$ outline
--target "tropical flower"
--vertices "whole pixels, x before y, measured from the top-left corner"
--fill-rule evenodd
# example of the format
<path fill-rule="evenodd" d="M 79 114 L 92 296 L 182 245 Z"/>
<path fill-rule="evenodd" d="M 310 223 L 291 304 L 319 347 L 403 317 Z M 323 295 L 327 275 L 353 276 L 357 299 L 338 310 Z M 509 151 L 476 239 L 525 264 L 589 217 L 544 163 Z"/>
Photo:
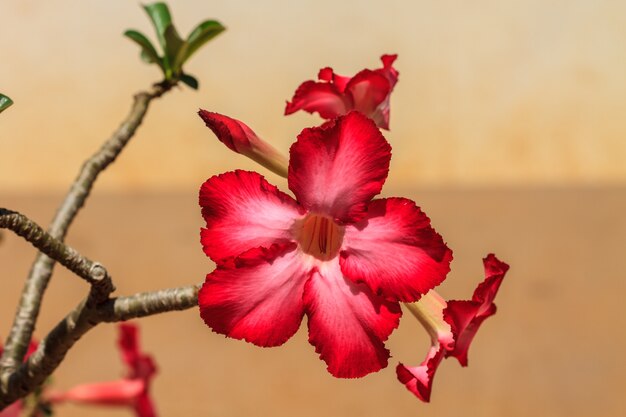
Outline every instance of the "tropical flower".
<path fill-rule="evenodd" d="M 500 261 L 492 253 L 483 259 L 485 273 L 485 279 L 475 290 L 471 300 L 454 300 L 446 302 L 442 297 L 432 290 L 416 303 L 407 305 L 412 313 L 417 317 L 431 335 L 432 345 L 425 360 L 417 367 L 407 367 L 400 363 L 396 369 L 398 379 L 414 394 L 423 401 L 428 402 L 430 398 L 432 384 L 435 372 L 444 357 L 456 357 L 462 366 L 467 366 L 467 355 L 470 344 L 483 321 L 496 313 L 496 307 L 493 302 L 502 281 L 509 267 L 506 263 Z"/>
<path fill-rule="evenodd" d="M 310 113 L 318 112 L 323 119 L 331 119 L 354 110 L 359 111 L 374 120 L 379 127 L 389 130 L 389 115 L 390 95 L 398 79 L 399 72 L 392 66 L 398 55 L 382 55 L 381 60 L 384 67 L 374 70 L 364 69 L 352 77 L 338 75 L 329 67 L 321 69 L 318 74 L 319 81 L 306 81 L 299 86 L 291 101 L 286 103 L 285 116 L 300 110 L 304 110 Z"/>
<path fill-rule="evenodd" d="M 430 220 L 412 201 L 404 198 L 373 199 L 381 190 L 387 176 L 391 154 L 390 146 L 372 121 L 358 112 L 352 112 L 320 127 L 304 129 L 291 148 L 288 172 L 288 185 L 295 199 L 270 184 L 258 173 L 238 170 L 215 176 L 207 180 L 200 189 L 199 200 L 206 225 L 200 232 L 204 251 L 218 266 L 207 276 L 198 298 L 202 318 L 213 331 L 265 347 L 282 345 L 297 331 L 304 315 L 308 317 L 309 340 L 334 377 L 360 377 L 385 367 L 390 354 L 383 343 L 397 326 L 401 313 L 399 302 L 414 302 L 445 279 L 453 255 L 430 224 Z M 224 116 L 206 112 L 208 119 L 233 120 Z"/>
<path fill-rule="evenodd" d="M 119 328 L 120 334 L 118 344 L 123 361 L 127 367 L 127 374 L 124 378 L 115 381 L 81 384 L 65 392 L 51 392 L 45 397 L 52 403 L 72 402 L 99 405 L 132 407 L 137 417 L 156 417 L 157 415 L 153 402 L 149 394 L 150 381 L 157 372 L 157 368 L 152 356 L 141 351 L 138 338 L 138 326 L 128 323 L 120 323 Z"/>

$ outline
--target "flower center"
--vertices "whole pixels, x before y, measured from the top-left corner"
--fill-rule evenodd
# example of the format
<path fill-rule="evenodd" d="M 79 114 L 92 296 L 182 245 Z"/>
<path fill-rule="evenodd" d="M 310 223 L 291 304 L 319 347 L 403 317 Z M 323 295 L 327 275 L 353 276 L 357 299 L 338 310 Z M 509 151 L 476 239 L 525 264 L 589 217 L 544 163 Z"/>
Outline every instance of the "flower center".
<path fill-rule="evenodd" d="M 334 258 L 338 253 L 342 243 L 344 232 L 344 227 L 337 224 L 329 217 L 316 214 L 308 214 L 300 223 L 296 233 L 296 238 L 303 252 L 322 260 L 328 260 Z"/>

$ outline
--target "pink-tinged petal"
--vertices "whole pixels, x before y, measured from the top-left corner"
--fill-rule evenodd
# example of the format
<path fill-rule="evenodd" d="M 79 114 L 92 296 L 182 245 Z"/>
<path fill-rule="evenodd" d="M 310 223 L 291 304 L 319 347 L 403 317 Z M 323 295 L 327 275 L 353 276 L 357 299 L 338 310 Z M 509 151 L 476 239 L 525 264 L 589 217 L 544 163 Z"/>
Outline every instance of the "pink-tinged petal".
<path fill-rule="evenodd" d="M 275 243 L 291 241 L 290 229 L 295 220 L 303 215 L 304 211 L 293 199 L 270 184 L 260 174 L 238 170 L 212 177 L 203 184 L 200 190 L 199 201 L 207 227 L 201 230 L 201 241 L 205 253 L 218 264 L 224 262 L 229 258 L 237 256 L 251 248 L 258 247 L 268 248 Z"/>
<path fill-rule="evenodd" d="M 76 386 L 65 392 L 55 392 L 51 391 L 46 394 L 46 399 L 52 403 L 73 402 L 103 405 L 133 405 L 136 399 L 146 391 L 146 382 L 140 379 L 122 379 L 114 381 L 84 384 Z"/>
<path fill-rule="evenodd" d="M 413 302 L 443 281 L 449 271 L 453 253 L 445 244 L 441 236 L 431 227 L 429 218 L 410 200 L 402 198 L 389 198 L 372 201 L 369 205 L 366 218 L 356 224 L 346 226 L 340 260 L 342 270 L 347 277 L 356 282 L 364 282 L 376 294 L 404 302 Z"/>
<path fill-rule="evenodd" d="M 390 130 L 389 125 L 390 116 L 390 112 L 389 105 L 390 107 L 389 99 L 388 95 L 383 102 L 378 106 L 374 112 L 370 114 L 370 118 L 372 118 L 378 127 L 386 130 Z"/>
<path fill-rule="evenodd" d="M 321 69 L 320 69 L 318 73 L 318 79 L 321 81 L 325 81 L 330 82 L 333 80 L 334 72 L 332 68 L 330 67 L 326 67 Z"/>
<path fill-rule="evenodd" d="M 327 215 L 340 222 L 347 223 L 358 221 L 365 217 L 367 205 L 372 198 L 380 192 L 387 177 L 391 155 L 391 147 L 371 120 L 356 111 L 338 118 L 334 124 L 328 124 L 323 128 L 312 128 L 303 130 L 291 148 L 288 180 L 290 189 L 302 205 L 309 210 Z"/>
<path fill-rule="evenodd" d="M 358 73 L 351 79 L 346 87 L 346 92 L 352 99 L 354 109 L 361 112 L 370 118 L 375 112 L 377 107 L 386 99 L 390 92 L 391 88 L 388 80 L 383 75 L 367 69 Z"/>
<path fill-rule="evenodd" d="M 447 307 L 444 311 L 444 318 L 450 325 L 456 341 L 454 349 L 446 353 L 446 357 L 455 356 L 463 367 L 468 365 L 468 350 L 475 335 L 483 321 L 496 313 L 496 307 L 493 300 L 509 267 L 506 263 L 500 261 L 491 253 L 483 260 L 486 278 L 476 289 L 471 301 L 465 300 L 456 300 L 448 301 Z"/>
<path fill-rule="evenodd" d="M 291 101 L 287 102 L 284 115 L 289 115 L 299 110 L 303 110 L 309 113 L 318 112 L 321 117 L 325 119 L 331 119 L 344 114 L 350 109 L 351 105 L 340 91 L 331 83 L 324 82 L 306 81 L 299 86 L 294 95 Z"/>
<path fill-rule="evenodd" d="M 287 174 L 287 166 L 288 162 L 285 156 L 268 143 L 257 136 L 255 132 L 243 122 L 217 113 L 205 111 L 201 109 L 198 113 L 207 126 L 211 129 L 220 141 L 232 150 L 246 156 L 281 176 L 285 177 Z"/>
<path fill-rule="evenodd" d="M 381 60 L 383 64 L 383 68 L 375 70 L 377 72 L 386 77 L 389 81 L 392 91 L 395 86 L 398 80 L 399 73 L 393 66 L 393 64 L 397 58 L 397 54 L 389 54 L 381 56 Z"/>
<path fill-rule="evenodd" d="M 473 301 L 481 303 L 481 309 L 478 313 L 481 314 L 490 308 L 489 306 L 493 301 L 497 293 L 506 273 L 510 266 L 496 258 L 494 254 L 489 254 L 483 261 L 486 279 L 481 283 L 478 286 L 474 292 L 472 299 Z"/>
<path fill-rule="evenodd" d="M 238 339 L 242 339 L 263 347 L 277 346 L 283 344 L 298 330 L 304 313 L 302 297 L 304 284 L 310 274 L 310 268 L 302 260 L 303 254 L 297 250 L 295 244 L 276 245 L 268 250 L 262 249 L 254 249 L 238 258 L 231 264 L 219 267 L 207 276 L 204 284 L 200 290 L 198 298 L 201 316 L 205 322 L 213 331 Z"/>
<path fill-rule="evenodd" d="M 375 70 L 375 72 L 385 77 L 388 81 L 390 86 L 389 93 L 383 101 L 378 106 L 374 112 L 369 116 L 376 122 L 378 126 L 389 131 L 390 109 L 390 96 L 398 80 L 399 72 L 393 67 L 393 63 L 396 59 L 398 55 L 383 55 L 381 59 L 383 63 L 383 68 Z"/>
<path fill-rule="evenodd" d="M 23 406 L 22 405 L 22 400 L 17 400 L 17 401 L 7 407 L 3 410 L 0 411 L 0 417 L 20 417 L 22 410 Z"/>
<path fill-rule="evenodd" d="M 405 385 L 407 389 L 423 401 L 429 402 L 435 372 L 448 351 L 454 347 L 455 340 L 450 326 L 444 319 L 443 311 L 446 306 L 446 301 L 432 289 L 417 302 L 405 305 L 409 310 L 420 322 L 431 336 L 432 345 L 425 359 L 418 367 L 407 367 L 400 363 L 396 369 L 398 380 Z"/>
<path fill-rule="evenodd" d="M 319 70 L 318 79 L 321 81 L 325 81 L 330 82 L 336 87 L 339 92 L 343 93 L 345 90 L 347 85 L 351 78 L 352 77 L 342 76 L 334 73 L 331 67 L 326 67 Z"/>
<path fill-rule="evenodd" d="M 304 294 L 305 307 L 308 318 L 309 340 L 326 363 L 328 371 L 336 377 L 347 378 L 358 378 L 387 367 L 389 352 L 383 343 L 397 326 L 401 315 L 399 305 L 372 294 L 366 286 L 353 283 L 343 277 L 337 261 L 322 262 L 306 284 Z"/>
<path fill-rule="evenodd" d="M 430 400 L 432 385 L 435 373 L 444 356 L 445 351 L 441 345 L 435 345 L 430 348 L 427 356 L 420 366 L 412 367 L 407 367 L 400 362 L 396 368 L 396 374 L 399 381 L 404 384 L 406 388 L 421 400 L 428 403 Z"/>

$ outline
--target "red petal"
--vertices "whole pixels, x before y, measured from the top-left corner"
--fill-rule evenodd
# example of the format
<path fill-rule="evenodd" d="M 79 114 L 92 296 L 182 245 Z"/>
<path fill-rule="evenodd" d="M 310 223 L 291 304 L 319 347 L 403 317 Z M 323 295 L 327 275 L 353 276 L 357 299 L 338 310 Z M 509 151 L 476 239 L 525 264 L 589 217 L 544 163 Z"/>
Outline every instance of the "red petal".
<path fill-rule="evenodd" d="M 391 147 L 371 120 L 359 113 L 353 112 L 338 118 L 335 123 L 324 128 L 312 128 L 303 130 L 298 139 L 291 147 L 288 179 L 289 187 L 303 206 L 310 210 L 326 214 L 341 222 L 356 222 L 365 216 L 368 202 L 380 192 L 387 176 L 391 154 Z"/>
<path fill-rule="evenodd" d="M 250 139 L 254 139 L 259 140 L 255 133 L 245 124 L 238 120 L 216 113 L 200 109 L 198 113 L 205 123 L 214 133 L 220 141 L 232 150 L 238 153 L 245 153 L 251 149 Z"/>
<path fill-rule="evenodd" d="M 304 313 L 302 298 L 304 284 L 309 274 L 309 269 L 301 259 L 301 253 L 295 249 L 295 243 L 268 250 L 254 249 L 236 260 L 233 264 L 220 267 L 208 275 L 198 297 L 201 315 L 205 322 L 213 331 L 233 338 L 240 339 L 265 347 L 282 345 L 298 330 Z"/>
<path fill-rule="evenodd" d="M 391 87 L 388 80 L 382 75 L 376 72 L 367 69 L 358 73 L 351 79 L 346 87 L 346 92 L 352 99 L 353 105 L 353 109 L 358 110 L 370 118 L 374 115 L 377 108 L 387 97 L 391 91 Z"/>
<path fill-rule="evenodd" d="M 368 207 L 367 217 L 357 224 L 346 226 L 341 254 L 341 268 L 345 275 L 355 282 L 364 282 L 375 293 L 396 300 L 407 302 L 413 302 L 443 281 L 450 269 L 452 254 L 443 241 L 442 237 L 431 227 L 429 218 L 410 200 L 402 198 L 373 200 Z"/>
<path fill-rule="evenodd" d="M 118 327 L 119 331 L 118 345 L 121 353 L 123 362 L 130 367 L 135 367 L 140 355 L 140 351 L 138 337 L 138 329 L 136 325 L 129 323 L 120 323 Z"/>
<path fill-rule="evenodd" d="M 337 261 L 324 262 L 306 283 L 304 294 L 304 302 L 308 318 L 309 340 L 326 363 L 328 371 L 336 377 L 355 378 L 377 371 L 387 366 L 389 352 L 383 343 L 397 326 L 401 315 L 399 305 L 372 294 L 367 287 L 353 283 L 343 277 Z"/>
<path fill-rule="evenodd" d="M 203 184 L 200 190 L 199 202 L 207 225 L 201 232 L 201 240 L 205 253 L 217 263 L 224 263 L 228 258 L 237 256 L 251 248 L 263 246 L 268 249 L 273 243 L 291 241 L 290 229 L 295 219 L 302 216 L 304 212 L 293 199 L 270 184 L 260 175 L 254 172 L 238 170 L 212 177 Z"/>
<path fill-rule="evenodd" d="M 435 373 L 444 356 L 444 350 L 441 344 L 431 347 L 427 356 L 420 366 L 414 367 L 406 367 L 401 363 L 397 365 L 396 372 L 398 380 L 406 386 L 406 388 L 424 402 L 429 402 L 431 393 L 432 385 Z"/>
<path fill-rule="evenodd" d="M 385 129 L 389 130 L 390 108 L 390 96 L 398 80 L 399 72 L 392 66 L 398 55 L 384 55 L 380 58 L 383 63 L 383 67 L 374 71 L 383 76 L 388 80 L 390 88 L 389 93 L 383 102 L 378 106 L 376 110 L 371 116 L 376 122 L 378 126 Z"/>
<path fill-rule="evenodd" d="M 392 91 L 398 80 L 399 73 L 393 66 L 393 64 L 397 58 L 397 54 L 390 55 L 385 55 L 381 56 L 381 60 L 383 64 L 383 68 L 375 70 L 379 73 L 387 78 L 390 83 L 391 89 Z"/>
<path fill-rule="evenodd" d="M 345 97 L 332 83 L 322 82 L 316 82 L 311 80 L 303 83 L 299 86 L 294 95 L 291 102 L 287 102 L 284 115 L 289 115 L 299 110 L 303 110 L 310 113 L 318 112 L 321 117 L 325 119 L 330 119 L 346 113 L 351 108 L 350 104 Z"/>
<path fill-rule="evenodd" d="M 53 392 L 46 394 L 46 399 L 52 403 L 71 402 L 75 402 L 106 405 L 133 405 L 135 401 L 146 389 L 146 382 L 140 379 L 121 379 L 123 380 L 78 385 L 63 393 Z"/>
<path fill-rule="evenodd" d="M 137 417 L 156 417 L 157 415 L 155 407 L 152 400 L 148 394 L 144 393 L 137 398 L 134 406 Z"/>
<path fill-rule="evenodd" d="M 474 293 L 472 299 L 474 301 L 479 302 L 483 305 L 483 309 L 486 309 L 488 304 L 491 304 L 497 293 L 504 277 L 509 268 L 509 265 L 497 259 L 494 254 L 489 254 L 483 261 L 485 272 L 485 280 L 479 284 Z"/>
<path fill-rule="evenodd" d="M 119 323 L 118 328 L 120 333 L 118 341 L 118 345 L 122 355 L 122 359 L 129 369 L 128 374 L 128 378 L 135 379 L 142 379 L 147 380 L 157 373 L 157 367 L 151 355 L 141 352 L 139 341 L 139 329 L 137 325 L 130 323 Z"/>
<path fill-rule="evenodd" d="M 493 300 L 509 267 L 506 263 L 500 261 L 491 253 L 483 260 L 486 278 L 476 289 L 471 301 L 463 301 L 453 300 L 448 302 L 447 307 L 444 311 L 444 318 L 450 325 L 456 341 L 454 349 L 446 353 L 447 357 L 452 356 L 456 357 L 462 366 L 467 366 L 468 361 L 467 357 L 469 348 L 474 337 L 483 321 L 496 313 L 496 307 Z"/>

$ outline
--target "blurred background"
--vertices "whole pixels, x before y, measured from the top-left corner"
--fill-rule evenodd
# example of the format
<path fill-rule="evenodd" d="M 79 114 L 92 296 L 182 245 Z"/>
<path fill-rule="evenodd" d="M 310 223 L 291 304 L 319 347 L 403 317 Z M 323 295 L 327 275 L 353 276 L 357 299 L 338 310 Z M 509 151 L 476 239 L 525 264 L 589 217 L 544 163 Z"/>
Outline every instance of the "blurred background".
<path fill-rule="evenodd" d="M 449 416 L 626 416 L 626 381 L 623 256 L 626 233 L 626 122 L 626 3 L 619 1 L 393 1 L 229 1 L 171 0 L 169 4 L 179 31 L 184 37 L 201 19 L 217 18 L 229 29 L 200 50 L 184 67 L 201 81 L 198 93 L 182 86 L 154 102 L 138 132 L 117 162 L 100 177 L 93 195 L 68 236 L 69 244 L 105 264 L 115 277 L 119 295 L 198 282 L 213 268 L 199 247 L 198 231 L 202 224 L 197 205 L 197 188 L 209 176 L 234 168 L 257 169 L 285 190 L 285 182 L 223 147 L 195 114 L 200 107 L 241 119 L 278 148 L 286 151 L 302 128 L 321 123 L 318 117 L 304 113 L 283 117 L 284 104 L 302 81 L 315 78 L 320 67 L 331 66 L 340 74 L 352 75 L 364 68 L 379 68 L 382 53 L 397 53 L 400 78 L 391 99 L 391 131 L 384 134 L 395 149 L 384 194 L 409 196 L 421 205 L 455 253 L 452 272 L 440 291 L 446 298 L 468 298 L 482 276 L 481 258 L 492 251 L 513 267 L 498 296 L 499 313 L 483 325 L 470 352 L 470 367 L 463 369 L 451 361 L 444 362 L 436 377 L 431 404 L 422 404 L 397 383 L 393 369 L 397 360 L 417 365 L 426 355 L 429 340 L 409 314 L 388 343 L 393 355 L 388 369 L 354 382 L 329 377 L 302 330 L 282 348 L 262 349 L 210 333 L 193 310 L 142 320 L 143 344 L 162 368 L 153 386 L 161 415 L 252 416 L 365 416 L 396 415 Z M 0 116 L 0 206 L 19 210 L 46 226 L 80 166 L 117 127 L 130 108 L 132 94 L 160 80 L 158 68 L 139 61 L 139 48 L 121 35 L 129 27 L 154 37 L 149 21 L 136 1 L 3 0 L 0 4 L 0 90 L 16 103 Z M 81 382 L 118 378 L 122 369 L 115 346 L 115 326 L 102 326 L 93 330 L 71 351 L 55 376 L 55 387 L 66 388 Z M 0 245 L 0 337 L 8 332 L 23 280 L 35 254 L 28 244 L 6 233 Z M 59 267 L 45 302 L 36 335 L 43 336 L 87 290 L 81 282 Z M 58 416 L 85 416 L 85 408 L 69 406 L 58 409 Z M 89 415 L 131 415 L 128 410 L 89 409 Z"/>

